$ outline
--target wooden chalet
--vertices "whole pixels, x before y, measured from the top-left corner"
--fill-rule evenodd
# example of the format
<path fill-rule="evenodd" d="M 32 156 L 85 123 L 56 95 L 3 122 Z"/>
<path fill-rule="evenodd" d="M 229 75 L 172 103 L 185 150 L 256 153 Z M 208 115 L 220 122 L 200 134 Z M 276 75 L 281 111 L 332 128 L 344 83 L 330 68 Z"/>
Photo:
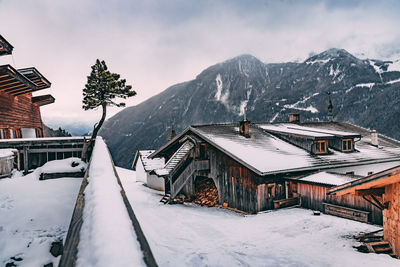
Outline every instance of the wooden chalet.
<path fill-rule="evenodd" d="M 200 188 L 198 180 L 212 181 L 215 186 L 218 204 L 250 213 L 287 206 L 300 202 L 303 206 L 324 211 L 326 207 L 325 202 L 332 209 L 337 205 L 367 213 L 367 221 L 379 222 L 380 210 L 376 216 L 373 205 L 363 199 L 338 199 L 326 196 L 326 192 L 333 186 L 364 176 L 371 172 L 375 172 L 400 164 L 400 142 L 348 123 L 332 122 L 301 123 L 297 117 L 292 123 L 254 124 L 244 120 L 237 124 L 194 125 L 187 128 L 166 144 L 148 157 L 163 157 L 166 161 L 164 168 L 153 171 L 165 180 L 165 192 L 170 202 L 180 194 L 192 199 Z M 318 173 L 317 177 L 309 177 Z M 370 213 L 374 213 L 372 219 Z"/>
<path fill-rule="evenodd" d="M 54 98 L 50 95 L 32 96 L 32 93 L 40 90 L 49 88 L 52 84 L 35 68 L 27 68 L 18 70 L 9 65 L 0 65 L 0 139 L 19 138 L 43 137 L 43 126 L 40 111 L 40 106 L 50 104 L 54 102 Z M 11 54 L 13 48 L 0 34 L 0 56 Z"/>
<path fill-rule="evenodd" d="M 338 186 L 330 189 L 331 190 L 327 193 L 332 196 L 341 197 L 351 196 L 354 197 L 361 197 L 368 201 L 379 209 L 383 211 L 383 239 L 389 242 L 394 253 L 400 258 L 400 166 L 392 168 L 366 177 L 361 179 Z"/>

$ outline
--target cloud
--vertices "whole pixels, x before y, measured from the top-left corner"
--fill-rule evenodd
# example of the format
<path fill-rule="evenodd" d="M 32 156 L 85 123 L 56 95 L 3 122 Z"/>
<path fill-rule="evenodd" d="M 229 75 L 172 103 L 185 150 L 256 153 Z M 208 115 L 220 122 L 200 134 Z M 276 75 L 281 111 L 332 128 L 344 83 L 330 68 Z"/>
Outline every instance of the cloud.
<path fill-rule="evenodd" d="M 0 22 L 3 27 L 1 34 L 15 46 L 13 57 L 1 57 L 0 62 L 15 63 L 18 68 L 35 66 L 53 83 L 50 92 L 56 99 L 56 103 L 41 108 L 44 121 L 65 120 L 96 121 L 100 116 L 100 111 L 86 112 L 81 109 L 81 95 L 88 73 L 96 58 L 105 59 L 111 71 L 119 73 L 136 89 L 138 95 L 127 101 L 128 105 L 134 105 L 176 83 L 192 79 L 206 67 L 243 53 L 250 53 L 265 62 L 275 62 L 303 60 L 312 52 L 319 52 L 332 47 L 343 48 L 355 54 L 373 58 L 390 56 L 398 50 L 400 39 L 398 14 L 400 9 L 397 1 L 388 1 L 377 3 L 373 1 L 231 1 L 191 1 L 187 0 L 163 1 L 131 1 L 125 0 L 102 1 L 2 0 L 0 4 Z M 112 109 L 110 115 L 121 109 Z"/>

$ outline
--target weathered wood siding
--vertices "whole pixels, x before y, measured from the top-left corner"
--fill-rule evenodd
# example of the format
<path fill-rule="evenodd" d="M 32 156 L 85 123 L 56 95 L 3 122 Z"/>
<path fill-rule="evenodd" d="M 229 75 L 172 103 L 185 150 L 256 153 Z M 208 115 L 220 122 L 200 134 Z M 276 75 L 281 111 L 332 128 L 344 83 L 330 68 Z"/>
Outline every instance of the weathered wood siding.
<path fill-rule="evenodd" d="M 283 181 L 279 184 L 272 181 L 272 179 L 266 179 L 261 177 L 246 167 L 232 159 L 225 154 L 209 146 L 207 151 L 210 161 L 210 170 L 209 177 L 214 179 L 219 195 L 219 204 L 227 203 L 229 207 L 237 209 L 251 213 L 255 213 L 262 210 L 273 209 L 273 200 L 281 198 L 285 195 L 285 189 Z"/>
<path fill-rule="evenodd" d="M 39 105 L 32 103 L 32 94 L 30 93 L 25 94 L 18 96 L 12 96 L 4 92 L 0 91 L 0 129 L 12 129 L 29 128 L 42 129 L 42 124 Z"/>
<path fill-rule="evenodd" d="M 295 182 L 290 182 L 297 185 L 297 192 L 301 197 L 301 203 L 302 207 L 315 210 L 324 211 L 323 203 L 325 202 L 333 204 L 361 210 L 370 212 L 370 216 L 369 221 L 376 224 L 382 224 L 382 214 L 381 210 L 377 208 L 365 200 L 361 197 L 352 195 L 336 196 L 328 196 L 327 193 L 330 187 L 326 186 L 311 184 Z"/>
<path fill-rule="evenodd" d="M 383 217 L 384 239 L 391 243 L 391 245 L 393 250 L 397 256 L 400 256 L 400 183 L 394 183 L 385 187 L 385 192 L 383 196 L 383 202 L 389 202 L 389 207 L 383 211 Z"/>

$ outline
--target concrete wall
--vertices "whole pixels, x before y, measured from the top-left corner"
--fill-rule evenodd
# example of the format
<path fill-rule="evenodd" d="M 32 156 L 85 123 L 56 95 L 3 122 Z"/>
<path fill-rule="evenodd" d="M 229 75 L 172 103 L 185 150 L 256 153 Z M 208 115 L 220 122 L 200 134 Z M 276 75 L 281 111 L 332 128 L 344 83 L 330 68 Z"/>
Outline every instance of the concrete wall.
<path fill-rule="evenodd" d="M 139 158 L 136 165 L 136 181 L 140 182 L 147 183 L 147 174 L 144 169 L 144 167 L 140 158 Z"/>
<path fill-rule="evenodd" d="M 385 188 L 385 193 L 383 196 L 383 202 L 390 202 L 388 209 L 383 210 L 383 217 L 384 239 L 391 243 L 392 248 L 396 254 L 396 255 L 400 256 L 400 183 L 394 183 L 396 184 L 387 185 Z"/>
<path fill-rule="evenodd" d="M 162 178 L 160 178 L 156 175 L 152 175 L 148 173 L 147 174 L 147 182 L 146 182 L 148 187 L 156 190 L 163 191 L 165 190 L 164 179 Z"/>

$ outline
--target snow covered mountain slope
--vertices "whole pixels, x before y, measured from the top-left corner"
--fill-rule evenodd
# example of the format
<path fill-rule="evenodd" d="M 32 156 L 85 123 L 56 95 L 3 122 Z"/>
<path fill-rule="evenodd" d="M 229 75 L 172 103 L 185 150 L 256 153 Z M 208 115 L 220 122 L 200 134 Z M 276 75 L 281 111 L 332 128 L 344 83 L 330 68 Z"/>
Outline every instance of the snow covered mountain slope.
<path fill-rule="evenodd" d="M 311 57 L 300 63 L 282 63 L 266 64 L 251 55 L 242 55 L 207 68 L 193 80 L 172 86 L 161 93 L 136 106 L 124 109 L 106 122 L 100 133 L 105 139 L 117 164 L 126 167 L 130 165 L 136 149 L 155 149 L 165 143 L 169 129 L 173 125 L 178 132 L 191 124 L 207 123 L 236 122 L 242 118 L 245 110 L 248 119 L 254 122 L 272 122 L 287 121 L 288 114 L 294 112 L 301 113 L 302 120 L 327 120 L 328 92 L 331 92 L 334 109 L 334 119 L 342 121 L 346 121 L 377 130 L 390 136 L 400 139 L 400 120 L 398 114 L 400 110 L 400 69 L 397 61 L 388 61 L 360 59 L 341 49 L 333 48 Z"/>

